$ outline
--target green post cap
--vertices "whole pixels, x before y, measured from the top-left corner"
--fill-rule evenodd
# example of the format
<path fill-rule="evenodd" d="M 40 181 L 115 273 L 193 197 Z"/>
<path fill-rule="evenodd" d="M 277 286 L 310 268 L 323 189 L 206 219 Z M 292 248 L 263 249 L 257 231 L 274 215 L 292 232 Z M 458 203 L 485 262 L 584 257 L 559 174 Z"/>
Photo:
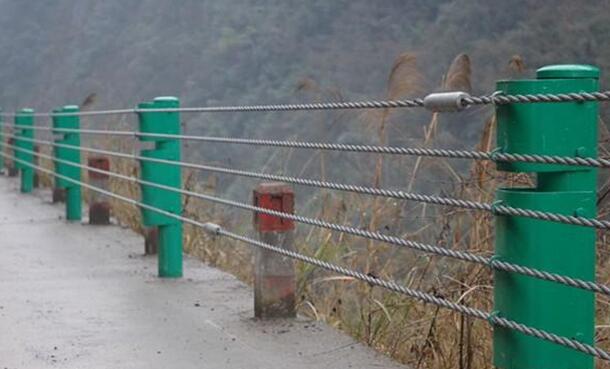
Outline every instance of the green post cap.
<path fill-rule="evenodd" d="M 168 101 L 177 102 L 178 100 L 178 98 L 173 96 L 161 96 L 154 98 L 155 103 L 156 102 L 164 101 Z"/>
<path fill-rule="evenodd" d="M 586 79 L 598 79 L 600 74 L 599 68 L 589 65 L 566 64 L 564 65 L 551 65 L 539 68 L 537 71 L 537 79 L 577 79 L 581 78 Z"/>
<path fill-rule="evenodd" d="M 142 109 L 152 108 L 152 102 L 142 102 L 137 105 L 137 108 Z"/>
<path fill-rule="evenodd" d="M 154 108 L 175 108 L 179 106 L 179 99 L 175 97 L 169 96 L 164 96 L 160 97 L 157 97 L 153 100 L 153 104 Z"/>
<path fill-rule="evenodd" d="M 79 111 L 79 106 L 75 105 L 66 105 L 60 110 L 63 112 L 75 112 Z"/>

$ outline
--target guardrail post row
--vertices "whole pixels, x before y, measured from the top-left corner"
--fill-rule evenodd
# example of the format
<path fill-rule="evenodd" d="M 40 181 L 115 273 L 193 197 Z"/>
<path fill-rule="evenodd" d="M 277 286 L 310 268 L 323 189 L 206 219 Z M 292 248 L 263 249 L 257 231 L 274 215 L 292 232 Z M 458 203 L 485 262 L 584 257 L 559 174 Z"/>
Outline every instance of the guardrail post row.
<path fill-rule="evenodd" d="M 597 157 L 597 134 L 598 102 L 554 102 L 522 104 L 516 103 L 497 106 L 497 147 L 507 153 Z M 594 344 L 594 331 L 595 295 L 591 292 L 505 271 L 495 271 L 495 309 L 497 314 L 517 322 L 589 344 Z M 496 217 L 496 256 L 499 260 L 594 282 L 595 272 L 595 229 L 521 217 L 501 215 Z M 506 188 L 497 190 L 497 199 L 501 205 L 594 218 L 596 214 L 596 196 L 597 168 L 517 162 L 510 163 L 498 163 L 498 169 L 510 172 L 537 173 L 537 184 L 535 188 Z M 592 369 L 594 364 L 592 356 L 502 327 L 494 327 L 494 365 L 503 369 Z M 575 65 L 558 65 L 539 68 L 536 80 L 499 81 L 496 89 L 506 94 L 569 93 L 598 91 L 599 70 L 593 66 Z"/>
<path fill-rule="evenodd" d="M 15 143 L 16 148 L 15 153 L 15 157 L 21 161 L 16 163 L 16 166 L 19 170 L 21 174 L 21 183 L 20 188 L 22 193 L 29 193 L 33 191 L 34 173 L 33 162 L 34 154 L 33 156 L 34 145 L 32 141 L 34 134 L 32 127 L 34 123 L 33 110 L 34 109 L 24 108 L 15 115 L 15 127 L 17 131 Z"/>
<path fill-rule="evenodd" d="M 256 248 L 254 257 L 255 261 L 254 274 L 255 279 L 254 298 L 254 309 L 256 318 L 283 318 L 296 316 L 295 299 L 296 281 L 294 263 L 292 259 L 264 249 Z M 261 241 L 294 252 L 294 232 L 295 226 L 294 221 L 262 213 L 254 213 L 254 225 Z M 262 183 L 253 191 L 253 202 L 254 206 L 286 213 L 294 214 L 294 192 L 289 185 L 282 183 Z"/>
<path fill-rule="evenodd" d="M 81 221 L 82 215 L 82 193 L 80 184 L 60 178 L 56 177 L 55 182 L 55 187 L 65 189 L 66 211 L 66 219 L 70 221 Z M 80 133 L 76 132 L 60 132 L 54 131 L 54 134 L 60 135 L 60 138 L 55 140 L 56 143 L 68 146 L 73 146 L 77 148 L 60 147 L 54 146 L 54 154 L 56 158 L 77 164 L 81 164 L 80 155 Z M 62 108 L 52 111 L 58 115 L 53 115 L 53 128 L 78 130 L 80 127 L 80 117 L 77 115 L 62 115 L 59 113 L 75 113 L 79 112 L 79 107 L 75 105 L 67 105 Z M 81 182 L 81 171 L 80 167 L 58 162 L 55 162 L 55 172 L 78 182 Z"/>
<path fill-rule="evenodd" d="M 106 196 L 95 191 L 90 191 L 90 200 L 88 212 L 89 216 L 89 224 L 94 225 L 106 225 L 110 224 L 110 204 Z M 95 171 L 89 170 L 88 172 L 89 184 L 101 189 L 108 190 L 109 175 Z M 88 157 L 88 164 L 89 167 L 105 171 L 110 171 L 110 162 L 108 157 Z"/>
<path fill-rule="evenodd" d="M 182 224 L 180 220 L 142 207 L 142 217 L 145 228 L 158 226 L 158 277 L 177 278 L 182 277 L 183 273 L 182 256 Z M 139 103 L 139 132 L 144 133 L 167 134 L 180 135 L 180 114 L 176 112 L 146 112 L 147 109 L 179 108 L 179 100 L 174 97 L 158 97 L 151 102 Z M 145 160 L 140 160 L 140 174 L 143 181 L 181 189 L 181 166 Z M 182 201 L 181 194 L 176 192 L 146 185 L 141 185 L 142 204 L 178 215 L 182 214 Z M 141 151 L 141 157 L 180 162 L 181 140 L 147 136 L 139 136 L 140 141 L 155 143 L 155 148 Z"/>

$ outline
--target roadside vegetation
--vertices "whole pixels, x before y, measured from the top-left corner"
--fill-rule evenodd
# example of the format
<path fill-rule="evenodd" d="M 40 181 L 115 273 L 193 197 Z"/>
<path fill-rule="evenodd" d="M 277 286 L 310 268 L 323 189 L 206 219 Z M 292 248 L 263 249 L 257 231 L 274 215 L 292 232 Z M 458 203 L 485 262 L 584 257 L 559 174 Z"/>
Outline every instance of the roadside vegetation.
<path fill-rule="evenodd" d="M 488 369 L 492 359 L 491 331 L 487 323 L 414 301 L 347 277 L 333 275 L 301 263 L 297 263 L 299 312 L 314 319 L 324 321 L 384 353 L 414 368 Z M 533 186 L 533 179 L 525 174 L 499 173 L 492 162 L 468 162 L 435 158 L 316 152 L 307 152 L 296 169 L 294 165 L 296 153 L 288 149 L 284 151 L 269 158 L 262 171 L 334 180 L 337 166 L 342 171 L 350 169 L 360 174 L 359 183 L 380 187 L 443 195 L 483 202 L 494 202 L 494 189 L 504 186 Z M 297 248 L 302 253 L 368 273 L 453 301 L 488 311 L 492 309 L 493 275 L 488 267 L 420 253 L 317 228 L 300 225 L 297 232 Z M 331 191 L 296 188 L 298 213 L 353 227 L 375 230 L 409 239 L 488 256 L 493 254 L 494 231 L 492 214 Z M 369 143 L 425 147 L 448 147 L 453 141 L 442 134 L 454 118 L 432 114 L 427 122 L 407 130 L 401 129 L 409 115 L 393 110 L 382 110 L 347 116 L 343 113 L 321 117 L 311 125 L 319 132 L 321 141 L 332 141 L 335 127 L 345 120 L 357 120 Z M 247 283 L 252 283 L 251 250 L 246 246 L 224 239 L 211 239 L 199 229 L 186 225 L 184 236 L 185 251 L 209 264 L 232 273 Z M 239 233 L 253 235 L 250 214 L 189 198 L 184 198 L 184 216 L 203 221 L 212 221 Z M 422 79 L 415 54 L 406 53 L 399 56 L 390 68 L 386 92 L 388 100 L 421 93 Z M 183 186 L 188 189 L 222 197 L 237 193 L 239 198 L 247 202 L 257 181 L 232 179 L 230 192 L 219 184 L 223 181 L 215 175 L 184 170 Z M 470 58 L 463 53 L 456 57 L 440 80 L 439 89 L 470 91 L 472 74 Z M 495 144 L 495 120 L 491 109 L 467 117 L 480 120 L 476 150 L 491 151 Z M 340 90 L 323 88 L 311 79 L 303 78 L 295 88 L 295 93 L 316 100 L 342 99 Z M 597 343 L 608 350 L 610 303 L 605 296 L 597 296 Z M 112 199 L 112 213 L 119 223 L 143 234 L 138 209 Z M 610 267 L 607 235 L 598 233 L 598 281 L 610 284 Z M 138 146 L 132 141 L 96 137 L 95 146 L 130 153 Z M 610 213 L 608 175 L 602 175 L 599 188 L 599 214 L 602 218 Z M 139 198 L 139 187 L 112 178 L 110 185 L 112 191 L 133 198 Z M 111 170 L 136 177 L 139 169 L 131 161 L 113 158 Z M 610 134 L 600 118 L 600 156 L 610 155 Z M 524 61 L 516 55 L 509 62 L 512 74 L 517 78 L 525 72 Z M 42 176 L 42 185 L 51 186 L 50 178 Z M 190 161 L 189 148 L 185 147 L 186 160 Z M 339 165 L 338 155 L 348 155 Z M 42 164 L 50 168 L 51 162 L 43 160 Z M 206 161 L 198 154 L 197 161 Z"/>

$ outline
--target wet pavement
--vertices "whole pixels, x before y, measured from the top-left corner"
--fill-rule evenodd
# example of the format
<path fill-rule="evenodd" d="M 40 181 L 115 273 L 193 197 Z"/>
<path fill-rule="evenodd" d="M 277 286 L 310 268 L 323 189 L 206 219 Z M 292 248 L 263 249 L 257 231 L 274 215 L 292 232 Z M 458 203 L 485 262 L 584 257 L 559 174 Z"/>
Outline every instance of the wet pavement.
<path fill-rule="evenodd" d="M 93 226 L 67 223 L 63 218 L 63 205 L 51 205 L 51 192 L 45 189 L 28 195 L 18 193 L 18 180 L 0 176 L 0 369 L 79 368 L 95 369 L 142 368 L 283 368 L 404 368 L 399 365 L 324 324 L 302 318 L 261 322 L 253 319 L 253 297 L 251 289 L 228 274 L 210 267 L 195 259 L 185 258 L 185 278 L 177 280 L 163 280 L 156 277 L 156 257 L 143 256 L 144 242 L 141 236 L 118 226 Z"/>

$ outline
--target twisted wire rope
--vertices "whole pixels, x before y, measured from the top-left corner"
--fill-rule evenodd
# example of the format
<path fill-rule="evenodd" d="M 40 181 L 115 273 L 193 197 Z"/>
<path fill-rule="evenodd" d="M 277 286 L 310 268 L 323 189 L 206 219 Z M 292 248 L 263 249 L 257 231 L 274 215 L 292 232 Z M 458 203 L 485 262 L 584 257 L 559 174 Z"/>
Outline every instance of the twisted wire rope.
<path fill-rule="evenodd" d="M 464 103 L 468 105 L 506 104 L 515 103 L 551 103 L 574 102 L 603 101 L 610 101 L 610 91 L 603 91 L 601 92 L 580 92 L 570 93 L 548 94 L 520 94 L 514 95 L 496 94 L 474 97 L 476 96 L 471 96 L 463 98 Z"/>
<path fill-rule="evenodd" d="M 605 360 L 610 362 L 610 353 L 597 347 L 566 337 L 561 336 L 536 328 L 474 308 L 459 304 L 431 294 L 409 288 L 390 280 L 386 280 L 343 267 L 299 253 L 287 250 L 228 231 L 213 223 L 204 223 L 145 204 L 138 201 L 56 173 L 51 170 L 32 164 L 0 151 L 1 156 L 7 157 L 30 167 L 99 193 L 160 214 L 200 228 L 211 234 L 227 237 L 260 248 L 264 249 L 340 274 L 351 277 L 375 285 L 420 301 L 441 307 L 482 320 L 486 321 L 493 326 L 505 327 L 527 335 L 549 341 Z"/>
<path fill-rule="evenodd" d="M 437 149 L 371 145 L 296 141 L 240 138 L 165 134 L 145 133 L 129 131 L 78 129 L 65 129 L 39 126 L 31 129 L 50 131 L 57 133 L 77 133 L 96 135 L 103 135 L 133 137 L 147 137 L 173 139 L 206 142 L 289 148 L 323 150 L 347 152 L 372 153 L 396 155 L 422 156 L 482 160 L 486 160 L 502 162 L 519 162 L 552 164 L 606 168 L 610 168 L 610 159 L 586 157 L 572 157 L 553 155 L 522 154 L 468 150 Z"/>
<path fill-rule="evenodd" d="M 497 203 L 493 204 L 439 196 L 384 189 L 303 178 L 262 173 L 198 164 L 146 157 L 135 154 L 128 154 L 111 151 L 57 143 L 48 141 L 19 137 L 19 139 L 41 144 L 44 144 L 123 158 L 179 166 L 192 169 L 266 180 L 284 182 L 298 185 L 342 191 L 375 196 L 447 206 L 479 211 L 485 211 L 497 215 L 517 216 L 566 224 L 597 228 L 606 230 L 610 228 L 610 221 L 593 218 L 589 218 L 572 215 L 566 215 L 536 210 L 517 208 Z M 10 134 L 6 135 L 10 137 L 17 137 Z"/>
<path fill-rule="evenodd" d="M 256 112 L 289 111 L 327 110 L 348 109 L 379 109 L 402 108 L 423 108 L 425 97 L 399 100 L 371 100 L 344 102 L 301 103 L 289 104 L 243 105 L 210 106 L 196 107 L 164 108 L 145 109 L 139 108 L 112 109 L 106 110 L 72 112 L 38 113 L 34 112 L 30 115 L 37 117 L 70 116 L 88 116 L 159 112 L 206 113 L 231 112 Z M 545 94 L 507 95 L 500 93 L 478 96 L 469 96 L 461 97 L 461 103 L 466 107 L 472 105 L 485 105 L 492 104 L 499 105 L 513 103 L 553 103 L 599 101 L 610 101 L 610 91 L 602 91 L 600 92 L 583 92 L 552 94 Z M 19 113 L 0 113 L 1 116 L 12 117 L 19 115 Z"/>
<path fill-rule="evenodd" d="M 423 302 L 428 303 L 479 319 L 488 321 L 493 326 L 508 328 L 530 336 L 542 339 L 606 360 L 610 361 L 610 353 L 599 348 L 570 338 L 557 335 L 543 330 L 528 326 L 500 316 L 453 302 L 427 293 L 400 285 L 393 281 L 381 279 L 364 273 L 346 268 L 272 245 L 227 231 L 220 227 L 213 224 L 208 224 L 209 232 L 214 232 L 218 235 L 227 237 L 301 261 L 333 272 L 347 276 L 396 292 Z"/>
<path fill-rule="evenodd" d="M 20 148 L 8 144 L 14 149 L 64 164 L 76 167 L 141 185 L 153 187 L 207 201 L 254 212 L 258 212 L 306 224 L 374 240 L 429 253 L 439 256 L 444 256 L 488 266 L 493 269 L 517 273 L 528 276 L 594 292 L 610 296 L 610 287 L 602 284 L 536 269 L 499 260 L 495 257 L 486 257 L 463 251 L 458 251 L 405 239 L 380 233 L 328 222 L 323 220 L 296 215 L 256 206 L 236 201 L 216 197 L 143 180 L 136 177 L 126 175 L 60 159 L 56 159 L 51 156 L 33 151 Z"/>

